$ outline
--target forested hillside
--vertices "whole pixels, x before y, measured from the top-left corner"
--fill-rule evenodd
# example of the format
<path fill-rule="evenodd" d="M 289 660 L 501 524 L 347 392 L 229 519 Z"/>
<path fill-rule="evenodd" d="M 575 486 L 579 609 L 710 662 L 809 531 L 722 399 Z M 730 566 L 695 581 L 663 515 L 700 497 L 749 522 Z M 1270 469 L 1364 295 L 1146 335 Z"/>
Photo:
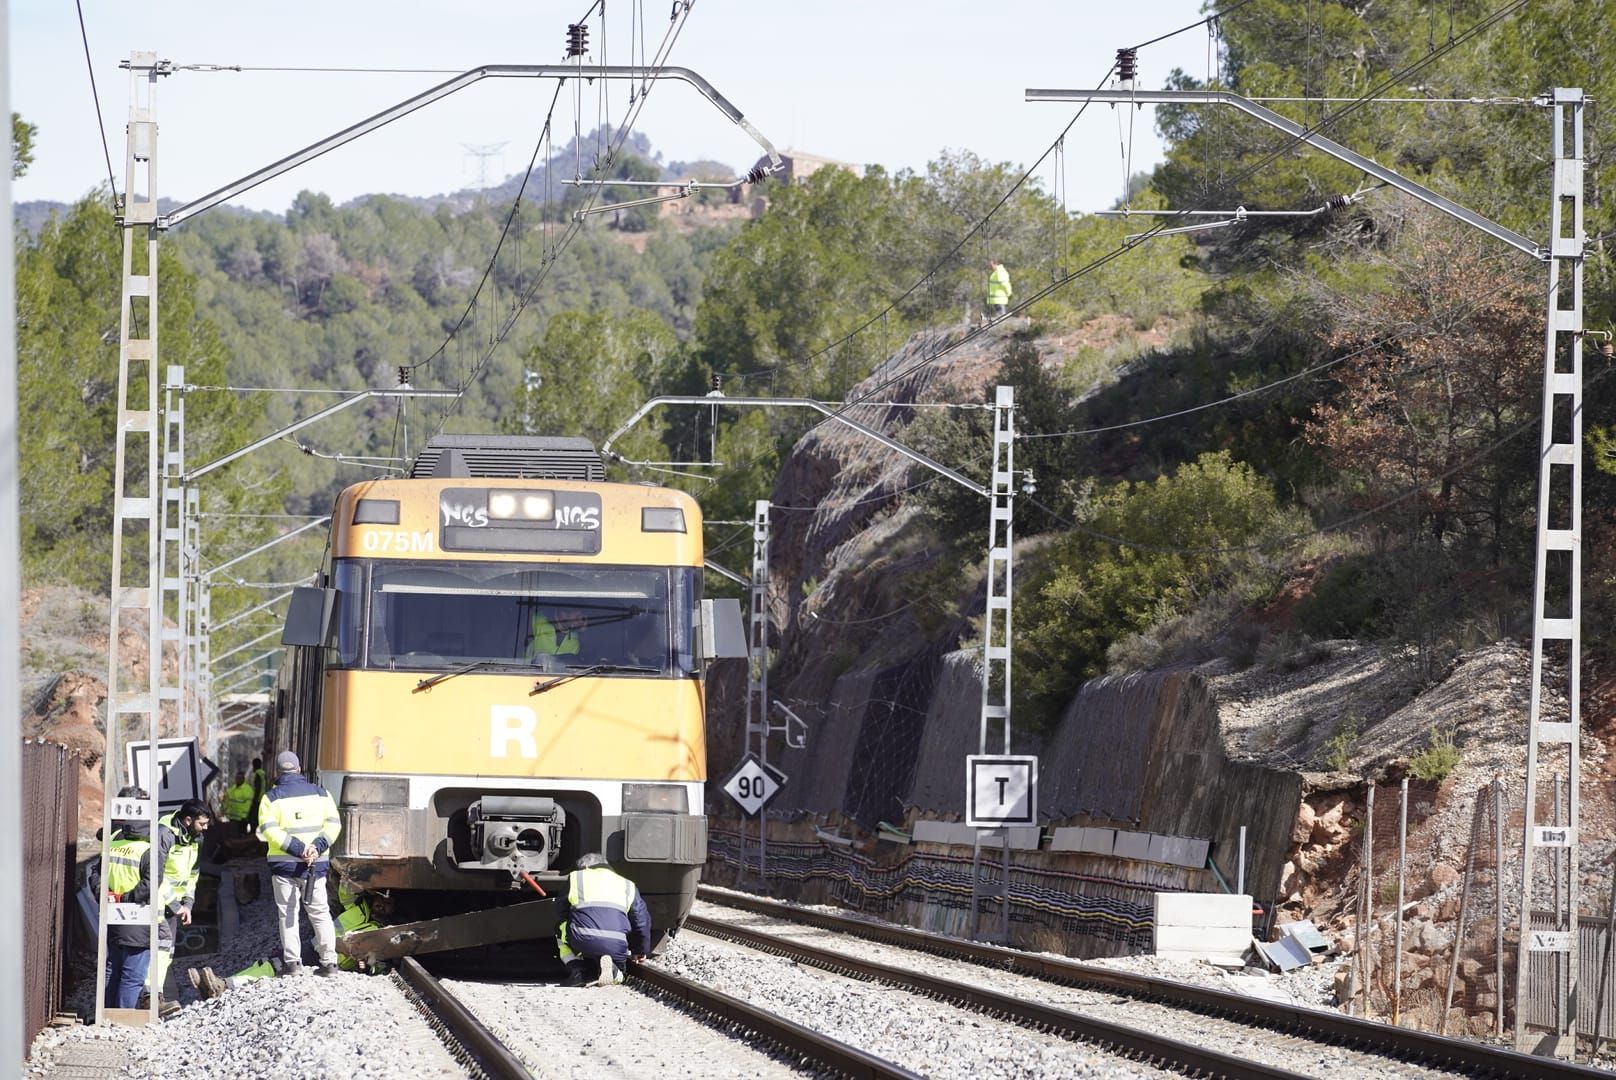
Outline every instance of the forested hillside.
<path fill-rule="evenodd" d="M 1136 241 L 1158 219 L 1078 217 L 1063 207 L 1045 166 L 990 162 L 949 150 L 922 173 L 822 169 L 801 185 L 761 184 L 768 208 L 748 222 L 627 212 L 590 217 L 561 248 L 580 198 L 532 178 L 517 203 L 514 182 L 481 199 L 425 204 L 381 195 L 340 206 L 307 192 L 281 217 L 213 210 L 166 238 L 167 362 L 186 362 L 199 437 L 223 446 L 329 404 L 329 391 L 393 386 L 404 366 L 416 387 L 470 387 L 459 406 L 374 402 L 297 436 L 308 452 L 269 458 L 206 498 L 318 514 L 336 489 L 414 448 L 435 428 L 606 435 L 650 394 L 704 392 L 719 375 L 727 392 L 837 399 L 920 330 L 959 326 L 978 315 L 990 257 L 1015 274 L 1017 313 L 1000 360 L 1020 402 L 1017 460 L 1037 489 L 1018 504 L 1019 716 L 1047 721 L 1087 676 L 1208 655 L 1251 656 L 1316 636 L 1385 641 L 1432 678 L 1464 647 L 1529 632 L 1544 285 L 1542 265 L 1228 109 L 1186 105 L 1161 111 L 1168 160 L 1132 185 L 1130 208 L 1318 211 Z M 1252 97 L 1332 99 L 1271 106 L 1530 237 L 1547 234 L 1549 123 L 1531 99 L 1552 86 L 1579 86 L 1602 101 L 1616 84 L 1599 52 L 1616 4 L 1548 0 L 1499 17 L 1488 2 L 1248 0 L 1219 19 L 1214 85 Z M 25 415 L 54 419 L 25 432 L 27 567 L 32 577 L 97 583 L 109 485 L 106 371 L 115 370 L 117 239 L 101 192 L 23 245 L 18 282 Z M 714 518 L 746 518 L 811 420 L 793 413 L 727 409 L 666 413 L 637 433 L 631 457 L 724 462 L 711 479 L 635 474 L 690 487 Z M 1611 389 L 1603 359 L 1588 361 L 1584 611 L 1589 663 L 1603 673 L 1616 606 Z M 977 498 L 935 483 L 918 488 L 932 561 L 912 584 L 936 597 L 933 626 L 959 643 L 977 612 L 984 510 Z M 1587 325 L 1607 329 L 1612 315 L 1610 110 L 1588 110 Z M 903 437 L 980 478 L 991 441 L 983 413 L 934 410 L 902 418 Z M 644 141 L 611 163 L 617 179 L 663 174 Z M 304 573 L 317 551 L 283 557 L 278 573 Z M 1201 88 L 1208 74 L 1175 73 L 1170 86 Z"/>

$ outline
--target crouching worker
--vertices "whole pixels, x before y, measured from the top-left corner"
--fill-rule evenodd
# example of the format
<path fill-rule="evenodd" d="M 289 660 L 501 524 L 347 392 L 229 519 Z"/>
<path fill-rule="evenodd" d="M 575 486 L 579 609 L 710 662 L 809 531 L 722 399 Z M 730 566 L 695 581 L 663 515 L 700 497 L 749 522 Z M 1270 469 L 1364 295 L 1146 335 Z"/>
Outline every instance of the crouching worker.
<path fill-rule="evenodd" d="M 558 952 L 567 969 L 565 986 L 621 984 L 630 956 L 641 962 L 650 950 L 651 916 L 635 884 L 611 869 L 606 858 L 597 852 L 581 856 L 569 878 L 567 896 L 558 901 Z"/>

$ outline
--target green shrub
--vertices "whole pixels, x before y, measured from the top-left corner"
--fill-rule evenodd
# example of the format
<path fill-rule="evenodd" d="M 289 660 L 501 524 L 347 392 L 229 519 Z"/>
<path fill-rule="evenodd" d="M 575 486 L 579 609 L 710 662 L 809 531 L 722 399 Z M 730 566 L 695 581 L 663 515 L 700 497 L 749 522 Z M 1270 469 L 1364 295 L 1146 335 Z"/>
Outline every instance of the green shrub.
<path fill-rule="evenodd" d="M 1414 778 L 1425 781 L 1440 781 L 1446 778 L 1459 763 L 1460 755 L 1455 744 L 1452 731 L 1433 728 L 1429 745 L 1409 760 L 1409 771 Z"/>
<path fill-rule="evenodd" d="M 1342 721 L 1336 731 L 1325 744 L 1325 764 L 1334 771 L 1345 771 L 1350 767 L 1357 744 L 1360 728 L 1360 722 L 1356 713 L 1349 713 Z"/>

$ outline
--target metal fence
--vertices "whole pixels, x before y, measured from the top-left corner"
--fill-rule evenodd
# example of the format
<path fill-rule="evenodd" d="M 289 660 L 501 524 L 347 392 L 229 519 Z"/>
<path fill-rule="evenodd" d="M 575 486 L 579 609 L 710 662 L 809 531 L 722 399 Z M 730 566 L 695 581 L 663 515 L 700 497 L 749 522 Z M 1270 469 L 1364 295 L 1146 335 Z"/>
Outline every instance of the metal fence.
<path fill-rule="evenodd" d="M 79 783 L 81 764 L 78 754 L 58 744 L 24 740 L 22 747 L 21 815 L 24 1003 L 25 1037 L 30 1040 L 52 1020 L 62 1004 L 79 821 Z"/>

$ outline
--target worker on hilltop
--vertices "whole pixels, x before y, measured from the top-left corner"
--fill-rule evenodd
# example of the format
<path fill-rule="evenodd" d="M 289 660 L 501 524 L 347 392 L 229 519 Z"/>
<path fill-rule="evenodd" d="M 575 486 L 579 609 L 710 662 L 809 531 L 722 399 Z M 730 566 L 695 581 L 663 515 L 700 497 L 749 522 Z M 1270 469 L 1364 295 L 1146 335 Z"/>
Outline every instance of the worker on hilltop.
<path fill-rule="evenodd" d="M 990 320 L 996 320 L 1006 315 L 1012 292 L 1012 286 L 1008 272 L 1002 263 L 996 260 L 989 260 L 990 274 L 988 281 L 986 303 Z"/>
<path fill-rule="evenodd" d="M 162 872 L 173 838 L 167 827 L 157 826 L 158 841 L 154 852 L 151 822 L 122 817 L 113 821 L 113 832 L 107 840 L 105 889 L 109 903 L 144 905 L 150 903 L 161 890 Z M 103 1001 L 107 1008 L 136 1009 L 150 963 L 150 922 L 141 921 L 111 924 L 107 926 L 107 968 Z M 99 859 L 90 864 L 87 886 L 92 897 L 101 886 Z M 116 796 L 121 800 L 147 800 L 146 793 L 133 786 L 121 789 Z M 159 924 L 159 940 L 167 931 L 167 924 Z"/>
<path fill-rule="evenodd" d="M 224 820 L 232 824 L 237 834 L 245 835 L 246 824 L 251 814 L 254 797 L 254 787 L 249 783 L 245 769 L 237 769 L 234 784 L 225 790 L 221 802 L 221 813 Z"/>
<path fill-rule="evenodd" d="M 170 832 L 172 839 L 164 863 L 159 895 L 164 905 L 166 934 L 160 935 L 159 950 L 150 972 L 149 987 L 161 988 L 172 960 L 179 926 L 191 924 L 198 880 L 202 841 L 211 821 L 211 814 L 206 805 L 196 800 L 188 800 L 175 811 L 159 819 L 159 824 Z"/>
<path fill-rule="evenodd" d="M 567 895 L 558 901 L 558 952 L 567 969 L 565 985 L 571 986 L 620 984 L 630 956 L 641 962 L 650 950 L 650 914 L 635 884 L 612 870 L 604 854 L 590 853 L 580 857 L 569 875 Z"/>
<path fill-rule="evenodd" d="M 276 759 L 279 781 L 263 795 L 258 812 L 258 836 L 268 844 L 267 855 L 279 921 L 283 961 L 287 975 L 300 974 L 302 958 L 299 911 L 306 913 L 316 941 L 320 976 L 334 975 L 338 970 L 334 928 L 326 892 L 329 850 L 340 833 L 340 820 L 335 802 L 326 790 L 302 777 L 297 755 L 290 750 L 281 752 Z"/>

